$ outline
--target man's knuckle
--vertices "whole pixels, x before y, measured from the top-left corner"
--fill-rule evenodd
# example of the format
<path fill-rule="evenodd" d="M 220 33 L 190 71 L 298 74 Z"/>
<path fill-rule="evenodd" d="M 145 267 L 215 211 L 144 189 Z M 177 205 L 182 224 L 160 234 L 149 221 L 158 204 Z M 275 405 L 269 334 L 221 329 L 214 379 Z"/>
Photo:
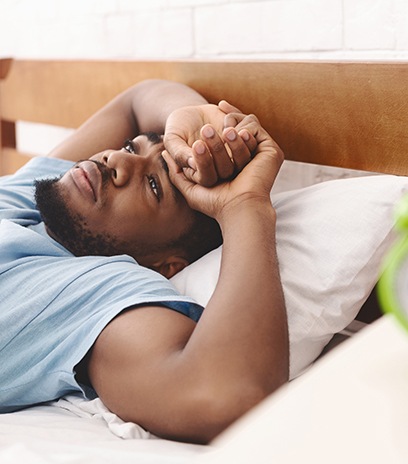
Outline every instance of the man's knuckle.
<path fill-rule="evenodd" d="M 214 141 L 211 146 L 212 150 L 217 153 L 224 151 L 225 147 L 224 148 L 224 143 L 218 140 L 216 141 Z"/>
<path fill-rule="evenodd" d="M 251 121 L 255 121 L 253 122 L 259 123 L 259 121 L 257 117 L 258 116 L 254 116 L 256 115 L 252 113 L 248 115 L 248 117 Z"/>

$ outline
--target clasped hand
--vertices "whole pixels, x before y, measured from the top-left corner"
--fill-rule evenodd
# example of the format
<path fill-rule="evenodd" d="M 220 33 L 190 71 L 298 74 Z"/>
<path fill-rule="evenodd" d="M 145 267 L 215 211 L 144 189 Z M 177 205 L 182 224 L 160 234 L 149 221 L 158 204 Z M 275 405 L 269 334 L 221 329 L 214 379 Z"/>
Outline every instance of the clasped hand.
<path fill-rule="evenodd" d="M 228 179 L 243 168 L 250 160 L 251 154 L 258 144 L 251 133 L 239 126 L 239 122 L 243 119 L 244 115 L 236 108 L 222 100 L 218 106 L 212 104 L 183 107 L 174 111 L 167 119 L 164 138 L 165 147 L 179 166 L 184 169 L 186 177 L 201 185 L 209 187 L 221 180 Z"/>
<path fill-rule="evenodd" d="M 270 191 L 283 160 L 283 152 L 261 125 L 255 115 L 245 115 L 224 100 L 217 105 L 207 105 L 184 107 L 173 112 L 167 120 L 164 141 L 166 150 L 164 156 L 169 167 L 171 180 L 184 196 L 191 207 L 217 219 L 225 209 L 250 198 L 269 202 Z"/>

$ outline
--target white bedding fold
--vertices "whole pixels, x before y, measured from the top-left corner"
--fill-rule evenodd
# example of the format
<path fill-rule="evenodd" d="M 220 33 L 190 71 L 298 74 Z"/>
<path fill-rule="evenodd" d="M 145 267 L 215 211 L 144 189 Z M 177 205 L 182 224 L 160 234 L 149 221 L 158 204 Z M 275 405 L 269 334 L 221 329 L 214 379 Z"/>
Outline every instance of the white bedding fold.
<path fill-rule="evenodd" d="M 110 411 L 108 409 L 99 398 L 92 400 L 86 400 L 79 396 L 72 395 L 68 395 L 52 403 L 55 406 L 67 410 L 80 417 L 90 418 L 104 421 L 112 433 L 117 436 L 124 439 L 142 439 L 157 438 L 137 424 L 123 421 L 116 415 Z"/>

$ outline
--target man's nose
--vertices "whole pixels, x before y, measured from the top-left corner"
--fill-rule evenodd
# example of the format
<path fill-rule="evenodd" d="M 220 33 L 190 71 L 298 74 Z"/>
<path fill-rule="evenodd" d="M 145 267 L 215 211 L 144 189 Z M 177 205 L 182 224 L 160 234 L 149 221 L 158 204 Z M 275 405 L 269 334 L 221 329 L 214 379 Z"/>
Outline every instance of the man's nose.
<path fill-rule="evenodd" d="M 112 176 L 112 181 L 116 187 L 122 187 L 129 183 L 134 175 L 139 174 L 145 171 L 147 166 L 150 161 L 150 157 L 137 154 L 122 152 L 124 151 L 114 151 L 109 153 L 104 160 L 107 167 L 111 170 Z"/>

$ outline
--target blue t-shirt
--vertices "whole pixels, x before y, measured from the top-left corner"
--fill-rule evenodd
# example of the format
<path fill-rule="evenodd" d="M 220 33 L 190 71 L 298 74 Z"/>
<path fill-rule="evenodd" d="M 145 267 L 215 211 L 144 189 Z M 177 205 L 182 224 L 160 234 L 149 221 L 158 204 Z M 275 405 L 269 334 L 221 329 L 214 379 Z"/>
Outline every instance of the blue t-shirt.
<path fill-rule="evenodd" d="M 0 412 L 9 412 L 31 405 L 52 400 L 69 393 L 79 392 L 85 395 L 84 389 L 75 378 L 74 368 L 89 350 L 104 327 L 119 313 L 127 307 L 152 303 L 162 305 L 182 313 L 197 321 L 203 309 L 192 300 L 179 294 L 167 279 L 155 272 L 140 266 L 130 256 L 101 257 L 97 256 L 75 257 L 47 234 L 33 198 L 33 179 L 58 176 L 72 166 L 71 162 L 49 158 L 35 158 L 14 175 L 0 178 Z"/>

